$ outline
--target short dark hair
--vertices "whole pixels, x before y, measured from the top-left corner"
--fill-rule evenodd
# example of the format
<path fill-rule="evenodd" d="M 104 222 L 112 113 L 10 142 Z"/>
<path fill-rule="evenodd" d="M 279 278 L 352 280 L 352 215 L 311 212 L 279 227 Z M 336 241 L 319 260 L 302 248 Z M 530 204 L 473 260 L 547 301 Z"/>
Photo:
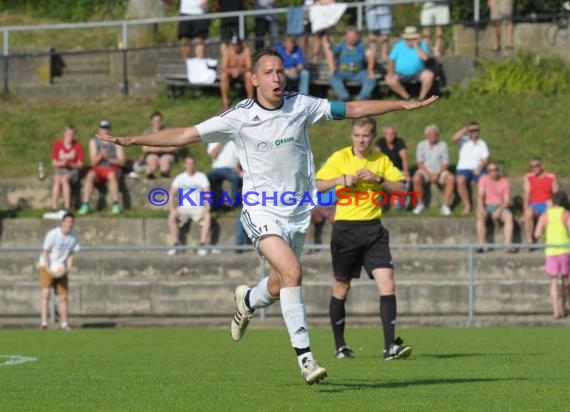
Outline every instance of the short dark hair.
<path fill-rule="evenodd" d="M 189 159 L 193 159 L 192 160 L 196 161 L 195 156 L 189 153 L 184 157 L 185 160 Z"/>
<path fill-rule="evenodd" d="M 276 57 L 280 59 L 283 64 L 284 62 L 282 57 L 279 53 L 275 48 L 271 47 L 264 47 L 255 52 L 252 58 L 252 69 L 254 73 L 256 71 L 256 67 L 260 59 L 265 56 L 271 56 Z"/>
<path fill-rule="evenodd" d="M 159 116 L 162 120 L 163 118 L 163 116 L 161 112 L 159 111 L 156 111 L 152 112 L 149 118 L 151 119 L 155 117 L 155 116 Z"/>
<path fill-rule="evenodd" d="M 61 220 L 63 221 L 67 218 L 69 217 L 73 219 L 75 219 L 75 215 L 71 212 L 66 212 L 63 216 Z"/>
<path fill-rule="evenodd" d="M 70 130 L 75 131 L 75 126 L 72 124 L 70 123 L 66 125 L 65 129 L 66 129 Z"/>
<path fill-rule="evenodd" d="M 553 204 L 556 205 L 561 206 L 567 209 L 569 205 L 568 196 L 566 192 L 562 191 L 558 191 L 553 194 L 552 199 Z"/>

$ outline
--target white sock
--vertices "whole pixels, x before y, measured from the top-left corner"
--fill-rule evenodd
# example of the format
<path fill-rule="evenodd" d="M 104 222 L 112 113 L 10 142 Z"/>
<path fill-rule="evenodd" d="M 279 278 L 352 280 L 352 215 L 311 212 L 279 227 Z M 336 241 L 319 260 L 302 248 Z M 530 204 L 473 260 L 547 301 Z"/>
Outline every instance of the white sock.
<path fill-rule="evenodd" d="M 303 354 L 298 356 L 298 363 L 300 368 L 304 367 L 303 366 L 303 360 L 306 359 L 310 360 L 314 360 L 314 358 L 312 352 L 307 352 Z"/>
<path fill-rule="evenodd" d="M 293 348 L 302 349 L 310 347 L 310 343 L 305 309 L 302 298 L 301 291 L 301 286 L 294 287 L 282 288 L 280 291 L 280 299 L 282 314 L 288 330 Z M 308 354 L 303 354 L 302 357 L 308 357 Z"/>
<path fill-rule="evenodd" d="M 268 276 L 266 276 L 255 286 L 250 290 L 249 299 L 250 308 L 253 309 L 263 308 L 269 306 L 274 303 L 277 299 L 270 294 L 268 290 Z"/>

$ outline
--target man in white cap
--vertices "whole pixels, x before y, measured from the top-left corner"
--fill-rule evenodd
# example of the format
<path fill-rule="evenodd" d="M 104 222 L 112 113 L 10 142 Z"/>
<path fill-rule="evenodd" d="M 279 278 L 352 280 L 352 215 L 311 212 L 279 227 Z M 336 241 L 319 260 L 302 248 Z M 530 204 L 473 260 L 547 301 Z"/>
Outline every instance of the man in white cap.
<path fill-rule="evenodd" d="M 403 84 L 419 81 L 421 85 L 419 100 L 425 100 L 433 85 L 435 75 L 432 71 L 426 68 L 426 63 L 430 58 L 429 48 L 424 42 L 420 42 L 420 34 L 414 26 L 406 27 L 401 40 L 396 43 L 390 53 L 385 80 L 390 89 L 404 99 L 408 100 L 412 98 Z"/>

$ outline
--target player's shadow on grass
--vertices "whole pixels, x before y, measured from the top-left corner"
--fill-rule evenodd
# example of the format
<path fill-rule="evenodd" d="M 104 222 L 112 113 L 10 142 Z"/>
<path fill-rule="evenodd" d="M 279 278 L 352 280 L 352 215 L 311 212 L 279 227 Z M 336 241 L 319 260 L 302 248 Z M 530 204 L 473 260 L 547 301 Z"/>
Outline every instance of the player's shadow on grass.
<path fill-rule="evenodd" d="M 449 353 L 445 354 L 420 354 L 415 357 L 422 357 L 442 360 L 449 359 L 461 358 L 472 357 L 484 357 L 507 356 L 516 356 L 539 355 L 544 355 L 544 353 Z"/>
<path fill-rule="evenodd" d="M 490 383 L 495 382 L 524 381 L 529 380 L 526 378 L 458 378 L 456 379 L 425 379 L 385 382 L 355 381 L 348 381 L 337 382 L 329 380 L 319 385 L 323 392 L 339 392 L 359 390 L 378 389 L 391 389 L 406 388 L 410 386 L 421 386 L 442 385 L 474 383 Z"/>

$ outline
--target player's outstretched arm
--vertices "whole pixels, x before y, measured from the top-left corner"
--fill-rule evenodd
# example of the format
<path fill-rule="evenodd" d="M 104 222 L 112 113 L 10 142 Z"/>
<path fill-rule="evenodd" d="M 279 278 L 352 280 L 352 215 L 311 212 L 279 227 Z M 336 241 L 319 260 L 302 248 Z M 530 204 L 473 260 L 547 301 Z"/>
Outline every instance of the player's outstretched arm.
<path fill-rule="evenodd" d="M 130 137 L 125 137 L 121 138 L 113 136 L 109 134 L 102 134 L 96 135 L 97 139 L 114 143 L 122 146 L 139 145 L 159 147 L 178 147 L 187 145 L 193 143 L 201 142 L 200 136 L 195 126 L 186 128 L 170 128 L 154 133 L 146 134 Z"/>
<path fill-rule="evenodd" d="M 369 100 L 346 102 L 346 111 L 345 118 L 360 118 L 366 116 L 375 116 L 394 111 L 403 110 L 413 110 L 422 108 L 430 105 L 438 100 L 439 96 L 434 95 L 429 98 L 420 102 L 414 101 L 406 101 L 402 100 L 398 101 L 376 100 Z"/>

